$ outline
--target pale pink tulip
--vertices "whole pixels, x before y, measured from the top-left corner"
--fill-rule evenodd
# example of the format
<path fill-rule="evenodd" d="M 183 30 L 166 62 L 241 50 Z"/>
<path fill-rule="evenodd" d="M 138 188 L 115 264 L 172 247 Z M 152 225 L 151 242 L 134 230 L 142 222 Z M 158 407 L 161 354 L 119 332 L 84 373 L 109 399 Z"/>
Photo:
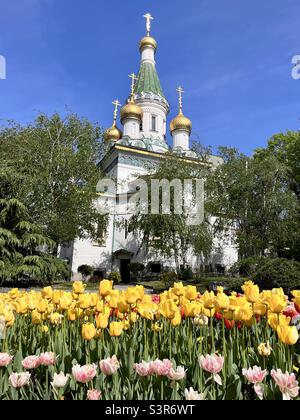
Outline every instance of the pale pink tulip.
<path fill-rule="evenodd" d="M 274 368 L 271 372 L 271 375 L 273 379 L 279 388 L 283 396 L 283 400 L 289 400 L 298 396 L 299 392 L 299 385 L 294 373 L 289 374 L 288 372 L 284 373 L 280 369 L 274 370 Z"/>
<path fill-rule="evenodd" d="M 255 366 L 253 368 L 245 369 L 241 370 L 243 374 L 250 383 L 254 384 L 254 390 L 258 397 L 262 400 L 263 398 L 263 389 L 261 384 L 267 375 L 268 374 L 267 370 L 262 370 L 261 367 Z"/>
<path fill-rule="evenodd" d="M 0 353 L 0 367 L 6 367 L 10 364 L 13 359 L 13 356 L 11 356 L 7 353 Z"/>
<path fill-rule="evenodd" d="M 89 390 L 87 393 L 87 400 L 93 401 L 92 400 L 96 401 L 100 400 L 101 396 L 101 392 L 97 390 L 93 389 L 94 390 Z"/>
<path fill-rule="evenodd" d="M 186 374 L 184 367 L 180 366 L 179 365 L 175 371 L 172 367 L 168 375 L 168 378 L 173 381 L 179 381 L 185 378 Z"/>
<path fill-rule="evenodd" d="M 81 366 L 77 364 L 78 365 L 73 366 L 72 371 L 73 376 L 76 381 L 81 383 L 85 383 L 90 382 L 93 380 L 97 373 L 97 368 L 95 364 L 93 364 Z"/>
<path fill-rule="evenodd" d="M 147 362 L 143 361 L 140 363 L 138 363 L 134 364 L 134 369 L 138 375 L 142 377 L 149 376 L 152 374 L 151 362 Z"/>
<path fill-rule="evenodd" d="M 38 356 L 28 356 L 22 361 L 22 365 L 26 370 L 30 370 L 38 368 L 41 364 L 40 361 L 40 357 Z"/>
<path fill-rule="evenodd" d="M 184 393 L 186 401 L 187 400 L 204 400 L 204 396 L 197 391 L 195 391 L 191 386 L 189 389 L 185 389 Z"/>
<path fill-rule="evenodd" d="M 20 388 L 29 385 L 31 374 L 27 372 L 22 372 L 24 373 L 12 373 L 9 378 L 9 382 L 12 387 L 15 388 Z"/>
<path fill-rule="evenodd" d="M 120 364 L 116 356 L 115 355 L 110 358 L 105 359 L 101 361 L 100 362 L 99 364 L 101 372 L 106 375 L 109 376 L 110 376 L 116 373 L 120 367 Z"/>
<path fill-rule="evenodd" d="M 171 361 L 167 359 L 162 360 L 156 359 L 155 361 L 151 362 L 150 363 L 152 374 L 154 374 L 160 376 L 168 376 L 173 366 Z"/>
<path fill-rule="evenodd" d="M 212 355 L 208 355 L 204 356 L 202 354 L 199 358 L 199 364 L 202 369 L 212 374 L 215 381 L 217 383 L 222 386 L 222 381 L 220 376 L 218 373 L 222 370 L 224 362 L 224 357 L 214 354 Z"/>
<path fill-rule="evenodd" d="M 51 382 L 52 387 L 55 388 L 63 388 L 67 385 L 70 375 L 68 374 L 65 375 L 63 372 L 58 373 L 60 374 L 54 373 L 53 382 Z"/>
<path fill-rule="evenodd" d="M 40 364 L 44 366 L 52 366 L 56 364 L 56 357 L 54 353 L 50 352 L 45 352 L 47 353 L 42 353 L 40 356 Z"/>

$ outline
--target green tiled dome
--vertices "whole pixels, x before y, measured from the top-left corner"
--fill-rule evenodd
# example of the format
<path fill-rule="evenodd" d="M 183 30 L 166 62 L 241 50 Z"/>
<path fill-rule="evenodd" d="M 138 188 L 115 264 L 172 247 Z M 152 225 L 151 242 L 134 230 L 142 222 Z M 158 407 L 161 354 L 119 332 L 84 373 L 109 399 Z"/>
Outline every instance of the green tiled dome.
<path fill-rule="evenodd" d="M 147 93 L 151 93 L 159 95 L 165 99 L 155 66 L 151 63 L 147 62 L 143 62 L 141 65 L 137 81 L 135 85 L 135 89 L 134 94 L 141 94 L 142 92 Z"/>

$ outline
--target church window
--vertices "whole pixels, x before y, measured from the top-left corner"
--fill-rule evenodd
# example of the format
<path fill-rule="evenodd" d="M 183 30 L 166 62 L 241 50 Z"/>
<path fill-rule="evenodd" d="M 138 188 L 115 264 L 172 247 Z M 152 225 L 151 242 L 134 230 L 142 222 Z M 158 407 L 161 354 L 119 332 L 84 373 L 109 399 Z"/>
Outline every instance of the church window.
<path fill-rule="evenodd" d="M 157 117 L 154 115 L 152 115 L 151 120 L 151 131 L 157 131 Z"/>

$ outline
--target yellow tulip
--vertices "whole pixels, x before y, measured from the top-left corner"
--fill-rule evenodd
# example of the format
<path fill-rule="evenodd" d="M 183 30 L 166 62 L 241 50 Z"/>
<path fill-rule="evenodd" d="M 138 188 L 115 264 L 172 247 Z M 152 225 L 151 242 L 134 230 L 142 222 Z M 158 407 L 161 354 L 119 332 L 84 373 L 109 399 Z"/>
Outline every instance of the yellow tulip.
<path fill-rule="evenodd" d="M 176 327 L 180 325 L 182 321 L 181 315 L 178 309 L 175 313 L 174 317 L 171 320 L 171 325 L 174 327 Z"/>
<path fill-rule="evenodd" d="M 235 312 L 234 316 L 236 320 L 243 321 L 243 322 L 250 321 L 253 316 L 253 312 L 252 308 L 250 304 L 246 304 L 237 311 Z"/>
<path fill-rule="evenodd" d="M 110 336 L 117 337 L 121 335 L 123 331 L 123 322 L 119 321 L 120 322 L 111 322 L 109 326 L 110 334 Z"/>
<path fill-rule="evenodd" d="M 217 311 L 228 310 L 229 308 L 230 301 L 228 296 L 226 294 L 222 293 L 218 293 L 214 301 L 215 307 Z"/>
<path fill-rule="evenodd" d="M 63 316 L 61 314 L 57 313 L 54 313 L 50 315 L 50 320 L 51 324 L 56 325 L 62 324 L 61 323 Z"/>
<path fill-rule="evenodd" d="M 125 299 L 128 304 L 135 304 L 140 298 L 140 292 L 137 288 L 133 287 L 128 287 L 125 292 Z"/>
<path fill-rule="evenodd" d="M 159 322 L 155 322 L 153 325 L 152 323 L 151 330 L 155 332 L 159 332 L 163 329 L 163 325 L 158 323 Z"/>
<path fill-rule="evenodd" d="M 37 325 L 42 324 L 43 321 L 42 316 L 37 310 L 33 310 L 31 314 L 31 318 L 32 324 Z"/>
<path fill-rule="evenodd" d="M 291 319 L 290 317 L 286 317 L 285 315 L 281 314 L 273 313 L 269 313 L 268 316 L 268 323 L 274 331 L 276 331 L 278 326 L 289 326 Z"/>
<path fill-rule="evenodd" d="M 258 300 L 260 292 L 259 289 L 259 287 L 252 282 L 250 281 L 247 282 L 246 281 L 242 287 L 241 287 L 244 293 L 246 298 L 249 302 L 254 303 Z"/>
<path fill-rule="evenodd" d="M 78 301 L 78 305 L 80 309 L 88 309 L 90 306 L 91 299 L 89 294 L 80 294 L 79 297 Z"/>
<path fill-rule="evenodd" d="M 85 340 L 89 341 L 93 339 L 96 336 L 97 332 L 95 327 L 94 324 L 90 323 L 88 323 L 82 325 L 82 338 Z"/>
<path fill-rule="evenodd" d="M 174 318 L 177 311 L 178 311 L 178 307 L 175 304 L 173 300 L 169 299 L 167 299 L 167 300 L 160 303 L 159 306 L 159 311 L 164 317 L 168 319 L 172 319 Z"/>
<path fill-rule="evenodd" d="M 20 298 L 22 299 L 18 299 L 15 304 L 15 310 L 17 313 L 18 314 L 25 314 L 27 311 L 27 303 L 25 298 Z"/>
<path fill-rule="evenodd" d="M 280 313 L 286 306 L 286 299 L 283 297 L 273 293 L 267 301 L 270 311 L 274 313 Z"/>
<path fill-rule="evenodd" d="M 213 309 L 214 307 L 215 300 L 215 296 L 213 291 L 208 292 L 207 290 L 203 295 L 202 297 L 202 301 L 205 308 L 208 309 Z"/>
<path fill-rule="evenodd" d="M 198 294 L 196 287 L 197 286 L 190 286 L 192 285 L 185 287 L 185 297 L 190 300 L 195 300 L 197 298 Z"/>
<path fill-rule="evenodd" d="M 104 297 L 108 296 L 112 290 L 113 286 L 113 281 L 106 280 L 102 280 L 100 283 L 99 288 L 99 294 Z"/>
<path fill-rule="evenodd" d="M 82 283 L 84 282 L 80 281 L 75 281 L 73 284 L 72 288 L 73 292 L 73 293 L 78 294 L 83 294 L 85 290 L 86 286 L 87 285 Z"/>
<path fill-rule="evenodd" d="M 42 325 L 41 328 L 42 333 L 43 333 L 47 334 L 49 331 L 49 327 L 45 325 Z"/>
<path fill-rule="evenodd" d="M 297 329 L 295 326 L 292 326 L 278 325 L 277 329 L 277 333 L 280 340 L 285 344 L 289 345 L 293 345 L 297 343 L 299 336 Z"/>
<path fill-rule="evenodd" d="M 52 296 L 52 300 L 54 304 L 58 305 L 63 292 L 59 290 L 54 290 Z"/>
<path fill-rule="evenodd" d="M 172 293 L 173 293 L 177 296 L 183 296 L 185 294 L 185 290 L 184 286 L 182 282 L 176 282 L 178 283 L 174 283 L 174 285 L 172 289 L 171 288 Z"/>
<path fill-rule="evenodd" d="M 267 308 L 266 304 L 259 301 L 258 301 L 253 304 L 253 310 L 255 315 L 261 316 L 265 316 L 267 311 Z"/>
<path fill-rule="evenodd" d="M 104 329 L 108 327 L 109 319 L 109 317 L 107 315 L 103 314 L 99 314 L 95 317 L 97 328 L 100 329 Z"/>
<path fill-rule="evenodd" d="M 260 355 L 266 357 L 270 356 L 273 349 L 270 347 L 269 342 L 265 343 L 261 343 L 258 347 L 258 351 Z"/>
<path fill-rule="evenodd" d="M 66 292 L 62 294 L 59 300 L 59 304 L 58 305 L 60 309 L 61 310 L 63 311 L 68 309 L 72 304 L 73 300 L 71 294 Z"/>
<path fill-rule="evenodd" d="M 122 313 L 126 313 L 129 312 L 129 305 L 124 298 L 123 298 L 119 300 L 117 305 L 118 311 Z"/>
<path fill-rule="evenodd" d="M 47 287 L 46 287 L 42 290 L 41 295 L 43 299 L 46 299 L 51 300 L 53 295 L 53 291 L 51 286 Z"/>
<path fill-rule="evenodd" d="M 119 296 L 120 294 L 119 290 L 112 290 L 108 296 L 106 298 L 107 303 L 109 304 L 110 308 L 117 309 L 119 300 Z"/>
<path fill-rule="evenodd" d="M 42 313 L 46 312 L 48 304 L 48 301 L 43 299 L 42 299 L 37 303 L 36 308 L 38 312 Z"/>

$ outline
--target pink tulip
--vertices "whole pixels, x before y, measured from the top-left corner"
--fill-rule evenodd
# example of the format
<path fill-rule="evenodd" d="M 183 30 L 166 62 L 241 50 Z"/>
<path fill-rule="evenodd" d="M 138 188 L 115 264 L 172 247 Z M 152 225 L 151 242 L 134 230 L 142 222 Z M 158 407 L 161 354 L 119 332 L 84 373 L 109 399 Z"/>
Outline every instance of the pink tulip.
<path fill-rule="evenodd" d="M 283 400 L 289 400 L 298 396 L 299 392 L 299 385 L 294 373 L 289 374 L 288 372 L 284 373 L 280 369 L 274 370 L 274 368 L 271 372 L 271 375 L 273 379 L 279 388 L 283 396 Z"/>
<path fill-rule="evenodd" d="M 10 364 L 13 359 L 13 356 L 8 355 L 10 354 L 4 353 L 0 353 L 0 367 L 6 367 Z"/>
<path fill-rule="evenodd" d="M 77 364 L 78 365 L 73 366 L 72 371 L 73 376 L 76 381 L 81 383 L 85 383 L 90 382 L 93 380 L 97 373 L 97 368 L 95 364 L 93 364 L 81 366 Z"/>
<path fill-rule="evenodd" d="M 254 390 L 257 395 L 261 401 L 263 398 L 263 389 L 261 384 L 267 375 L 269 373 L 265 370 L 262 370 L 261 367 L 255 366 L 253 368 L 245 369 L 241 370 L 243 374 L 250 383 L 254 384 Z"/>
<path fill-rule="evenodd" d="M 87 393 L 87 400 L 93 401 L 92 400 L 96 401 L 100 400 L 101 396 L 101 392 L 97 390 L 93 389 L 94 390 L 89 390 Z"/>
<path fill-rule="evenodd" d="M 142 377 L 149 376 L 152 374 L 151 362 L 147 362 L 143 361 L 140 363 L 138 363 L 134 364 L 134 369 L 138 375 Z"/>
<path fill-rule="evenodd" d="M 38 368 L 41 365 L 40 358 L 39 356 L 28 356 L 22 361 L 22 365 L 25 369 L 30 370 Z"/>
<path fill-rule="evenodd" d="M 40 356 L 40 364 L 44 366 L 52 366 L 56 364 L 56 357 L 54 353 L 50 352 L 45 352 L 47 353 L 42 353 Z"/>
<path fill-rule="evenodd" d="M 168 376 L 169 379 L 173 381 L 178 381 L 184 379 L 186 375 L 186 371 L 185 371 L 184 367 L 180 366 L 179 365 L 175 371 L 173 368 L 172 368 L 169 373 Z"/>
<path fill-rule="evenodd" d="M 156 359 L 155 361 L 151 362 L 150 363 L 152 374 L 155 374 L 159 376 L 168 376 L 173 366 L 171 361 L 167 359 L 162 360 Z"/>
<path fill-rule="evenodd" d="M 115 355 L 110 358 L 105 359 L 101 361 L 100 362 L 99 364 L 101 372 L 106 375 L 109 376 L 110 376 L 116 373 L 120 367 L 120 364 L 116 356 Z"/>
<path fill-rule="evenodd" d="M 220 376 L 218 373 L 222 370 L 224 362 L 224 357 L 214 354 L 212 355 L 206 355 L 205 358 L 202 354 L 199 358 L 199 364 L 202 369 L 212 374 L 215 381 L 217 383 L 222 386 L 222 381 Z"/>
<path fill-rule="evenodd" d="M 9 381 L 10 385 L 14 388 L 20 388 L 29 385 L 31 374 L 27 372 L 23 372 L 25 373 L 12 373 L 9 378 Z"/>

